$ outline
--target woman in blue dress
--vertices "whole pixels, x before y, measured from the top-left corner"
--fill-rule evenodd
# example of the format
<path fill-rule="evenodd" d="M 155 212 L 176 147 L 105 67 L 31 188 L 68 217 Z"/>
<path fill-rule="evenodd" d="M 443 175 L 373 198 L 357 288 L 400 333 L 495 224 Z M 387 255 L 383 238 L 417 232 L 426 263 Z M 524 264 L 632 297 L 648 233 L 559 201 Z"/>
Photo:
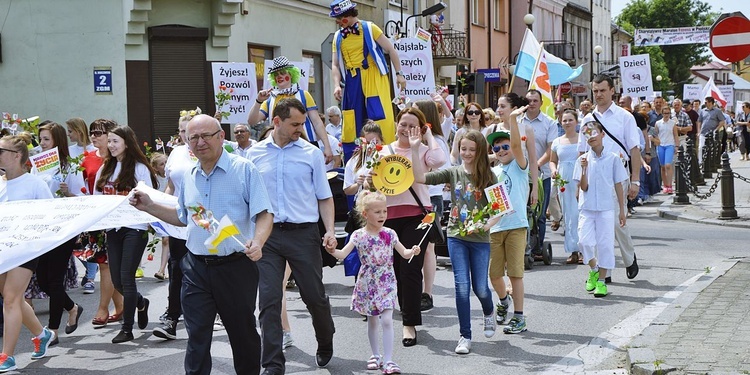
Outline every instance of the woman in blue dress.
<path fill-rule="evenodd" d="M 551 148 L 550 164 L 553 177 L 558 176 L 569 183 L 560 186 L 556 186 L 562 207 L 565 232 L 564 251 L 570 255 L 567 260 L 567 264 L 581 264 L 583 259 L 578 248 L 578 207 L 576 195 L 577 191 L 576 187 L 571 183 L 574 165 L 578 157 L 577 145 L 579 136 L 576 132 L 577 122 L 577 115 L 575 110 L 569 109 L 564 111 L 562 118 L 562 126 L 565 133 L 553 141 Z"/>

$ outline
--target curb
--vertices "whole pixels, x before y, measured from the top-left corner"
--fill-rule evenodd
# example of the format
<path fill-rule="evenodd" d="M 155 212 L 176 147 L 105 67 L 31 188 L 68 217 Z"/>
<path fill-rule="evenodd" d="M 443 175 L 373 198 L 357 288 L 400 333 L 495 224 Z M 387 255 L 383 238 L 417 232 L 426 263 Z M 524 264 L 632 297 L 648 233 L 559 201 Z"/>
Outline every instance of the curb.
<path fill-rule="evenodd" d="M 704 224 L 747 229 L 750 228 L 750 221 L 742 218 L 729 220 L 722 220 L 696 215 L 687 214 L 675 208 L 678 207 L 688 207 L 691 205 L 673 205 L 669 200 L 662 203 L 657 209 L 659 217 L 669 219 Z"/>
<path fill-rule="evenodd" d="M 678 370 L 676 367 L 657 360 L 655 352 L 651 348 L 657 346 L 660 337 L 681 315 L 692 303 L 704 289 L 710 285 L 717 279 L 722 276 L 740 261 L 736 259 L 730 259 L 720 263 L 712 269 L 709 273 L 701 275 L 676 298 L 670 302 L 669 306 L 647 327 L 637 336 L 633 340 L 627 350 L 626 367 L 631 374 L 646 375 L 666 374 Z"/>

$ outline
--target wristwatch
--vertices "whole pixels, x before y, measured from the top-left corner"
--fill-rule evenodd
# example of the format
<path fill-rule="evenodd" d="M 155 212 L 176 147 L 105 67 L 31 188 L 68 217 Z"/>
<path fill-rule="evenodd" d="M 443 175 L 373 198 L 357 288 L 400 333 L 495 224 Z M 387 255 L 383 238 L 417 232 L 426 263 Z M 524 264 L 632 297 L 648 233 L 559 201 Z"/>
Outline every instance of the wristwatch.
<path fill-rule="evenodd" d="M 641 186 L 640 181 L 631 181 L 630 183 L 632 184 L 640 187 Z"/>
<path fill-rule="evenodd" d="M 398 70 L 400 71 L 396 71 L 395 74 L 399 76 L 404 76 L 404 74 L 402 70 Z"/>

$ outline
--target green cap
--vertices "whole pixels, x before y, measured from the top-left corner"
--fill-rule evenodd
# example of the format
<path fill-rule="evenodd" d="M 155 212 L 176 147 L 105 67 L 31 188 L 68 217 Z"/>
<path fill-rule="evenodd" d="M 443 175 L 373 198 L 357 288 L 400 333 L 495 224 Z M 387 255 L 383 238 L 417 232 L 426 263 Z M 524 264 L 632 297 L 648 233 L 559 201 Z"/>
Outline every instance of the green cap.
<path fill-rule="evenodd" d="M 494 144 L 496 140 L 501 139 L 510 139 L 510 133 L 506 131 L 499 131 L 489 134 L 487 137 L 488 142 L 491 147 Z"/>

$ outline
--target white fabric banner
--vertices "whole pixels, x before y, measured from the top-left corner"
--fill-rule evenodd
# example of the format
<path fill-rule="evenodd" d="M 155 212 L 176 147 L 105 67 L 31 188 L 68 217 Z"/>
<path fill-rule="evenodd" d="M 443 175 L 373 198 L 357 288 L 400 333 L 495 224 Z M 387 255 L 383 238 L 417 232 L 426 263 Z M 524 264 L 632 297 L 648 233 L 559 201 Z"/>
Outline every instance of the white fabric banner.
<path fill-rule="evenodd" d="M 178 227 L 162 221 L 150 222 L 151 227 L 161 236 L 168 236 L 184 240 L 187 239 L 187 227 Z M 136 188 L 141 191 L 147 194 L 154 202 L 175 207 L 178 205 L 178 201 L 177 197 L 173 196 L 152 188 L 140 181 Z"/>
<path fill-rule="evenodd" d="M 699 84 L 684 84 L 683 89 L 683 101 L 692 100 L 700 100 L 702 103 L 704 98 L 701 98 L 702 86 Z"/>
<path fill-rule="evenodd" d="M 123 205 L 129 206 L 126 196 L 112 195 L 98 195 L 55 199 L 15 201 L 0 203 L 0 275 L 43 254 L 85 231 L 107 216 L 110 212 Z"/>
<path fill-rule="evenodd" d="M 431 99 L 430 94 L 436 92 L 435 78 L 434 74 L 430 34 L 422 29 L 419 30 L 416 37 L 402 38 L 394 42 L 394 47 L 398 52 L 404 77 L 406 80 L 406 89 L 402 93 L 397 85 L 397 79 L 395 70 L 391 68 L 392 80 L 397 101 L 402 96 L 410 99 L 411 102 L 424 99 Z"/>
<path fill-rule="evenodd" d="M 623 94 L 633 97 L 648 97 L 652 95 L 653 91 L 653 87 L 651 75 L 650 58 L 648 54 L 640 54 L 642 55 L 622 56 L 618 58 L 622 76 Z"/>
<path fill-rule="evenodd" d="M 258 92 L 255 68 L 255 63 L 212 63 L 213 91 L 218 92 L 220 86 L 225 86 L 228 90 L 232 89 L 231 98 L 220 110 L 230 113 L 228 118 L 223 118 L 220 122 L 233 124 L 240 123 L 247 123 L 248 115 L 254 101 Z"/>
<path fill-rule="evenodd" d="M 686 44 L 700 44 L 709 42 L 709 36 L 710 26 L 702 26 L 698 27 L 667 28 L 653 29 L 635 29 L 635 46 L 641 47 L 648 46 L 673 45 Z"/>

